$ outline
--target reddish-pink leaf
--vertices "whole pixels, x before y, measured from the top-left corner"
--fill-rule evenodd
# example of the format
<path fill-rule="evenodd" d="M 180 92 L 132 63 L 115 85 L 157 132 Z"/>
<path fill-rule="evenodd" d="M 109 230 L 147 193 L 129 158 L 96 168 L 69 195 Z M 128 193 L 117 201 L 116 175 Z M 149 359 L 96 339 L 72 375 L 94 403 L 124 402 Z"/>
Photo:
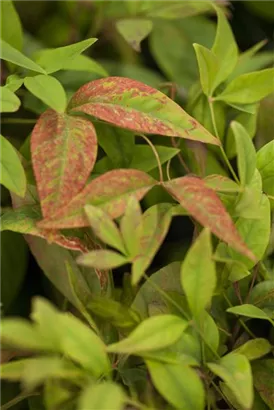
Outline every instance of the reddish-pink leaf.
<path fill-rule="evenodd" d="M 178 105 L 161 92 L 153 88 L 138 81 L 127 78 L 119 77 L 110 77 L 90 82 L 81 87 L 73 96 L 68 106 L 68 110 L 78 112 L 83 112 L 118 126 L 139 132 L 179 137 L 213 144 L 220 145 L 219 141 L 194 119 L 190 116 Z"/>
<path fill-rule="evenodd" d="M 57 212 L 59 208 L 65 205 L 82 190 L 91 171 L 95 163 L 97 154 L 97 142 L 96 133 L 93 124 L 88 120 L 78 117 L 73 117 L 66 114 L 61 114 L 51 110 L 47 110 L 39 119 L 36 124 L 32 133 L 31 140 L 32 163 L 36 179 L 38 192 L 41 204 L 43 216 L 46 218 Z"/>
<path fill-rule="evenodd" d="M 208 228 L 219 238 L 240 252 L 244 254 L 253 260 L 256 259 L 252 252 L 247 248 L 236 229 L 232 220 L 218 196 L 212 189 L 206 186 L 206 182 L 196 177 L 187 177 L 178 178 L 165 183 L 164 185 L 168 192 L 203 226 Z"/>
<path fill-rule="evenodd" d="M 119 169 L 110 171 L 91 181 L 83 190 L 80 194 L 73 199 L 69 205 L 64 207 L 58 212 L 50 218 L 43 220 L 38 224 L 40 227 L 54 229 L 81 227 L 88 226 L 89 222 L 84 210 L 85 205 L 90 204 L 98 206 L 112 218 L 116 218 L 124 213 L 129 197 L 134 194 L 139 201 L 151 188 L 157 184 L 155 180 L 147 174 L 141 171 L 132 169 Z"/>

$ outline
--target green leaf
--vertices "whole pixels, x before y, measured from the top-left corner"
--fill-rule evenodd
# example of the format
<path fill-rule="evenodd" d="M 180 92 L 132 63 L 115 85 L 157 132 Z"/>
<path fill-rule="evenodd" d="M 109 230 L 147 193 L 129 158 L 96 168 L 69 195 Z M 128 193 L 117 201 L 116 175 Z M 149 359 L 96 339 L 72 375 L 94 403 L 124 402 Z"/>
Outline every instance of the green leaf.
<path fill-rule="evenodd" d="M 60 82 L 55 78 L 51 76 L 43 75 L 39 75 L 32 77 L 26 77 L 24 81 L 25 87 L 34 95 L 42 101 L 51 108 L 60 113 L 65 112 L 67 103 L 66 94 L 64 89 Z"/>
<path fill-rule="evenodd" d="M 272 347 L 268 340 L 262 338 L 258 338 L 256 339 L 250 340 L 245 343 L 238 348 L 233 350 L 235 351 L 234 352 L 241 354 L 247 357 L 248 360 L 255 360 L 269 353 L 272 349 Z"/>
<path fill-rule="evenodd" d="M 270 142 L 262 147 L 257 153 L 257 167 L 262 177 L 263 187 L 264 192 L 269 195 L 274 196 L 274 145 L 274 141 L 270 141 Z"/>
<path fill-rule="evenodd" d="M 216 174 L 212 174 L 204 178 L 206 185 L 215 191 L 220 192 L 232 192 L 230 193 L 236 192 L 240 192 L 242 191 L 242 187 L 241 187 L 235 182 L 229 178 L 221 175 Z"/>
<path fill-rule="evenodd" d="M 191 312 L 195 318 L 199 318 L 204 310 L 206 308 L 210 305 L 216 284 L 216 277 L 215 264 L 212 258 L 212 249 L 210 232 L 208 229 L 204 229 L 188 252 L 183 262 L 181 270 L 181 278 L 182 286 L 186 296 Z"/>
<path fill-rule="evenodd" d="M 220 359 L 218 363 L 207 363 L 210 370 L 224 381 L 235 396 L 240 405 L 246 408 L 251 408 L 253 401 L 253 389 L 252 374 L 250 365 L 248 359 L 243 355 L 235 353 L 232 353 L 227 355 Z"/>
<path fill-rule="evenodd" d="M 1 39 L 0 42 L 0 58 L 6 61 L 8 61 L 15 64 L 19 66 L 35 72 L 40 72 L 38 73 L 46 74 L 45 70 L 37 64 L 6 42 L 5 41 Z"/>
<path fill-rule="evenodd" d="M 100 384 L 95 385 L 93 384 L 83 390 L 79 399 L 77 409 L 80 410 L 118 410 L 123 410 L 125 405 L 126 399 L 125 395 L 122 389 L 119 385 L 112 382 L 105 382 Z"/>
<path fill-rule="evenodd" d="M 127 354 L 142 355 L 142 353 L 157 350 L 171 345 L 178 340 L 188 325 L 186 321 L 174 315 L 156 315 L 145 320 L 135 328 L 135 330 L 126 338 L 117 343 L 112 344 L 107 347 L 107 352 L 123 353 Z"/>
<path fill-rule="evenodd" d="M 239 315 L 245 316 L 250 318 L 254 318 L 266 320 L 270 321 L 270 323 L 273 323 L 270 317 L 261 309 L 253 305 L 249 304 L 243 304 L 241 305 L 232 307 L 227 309 L 227 312 Z"/>
<path fill-rule="evenodd" d="M 60 313 L 58 319 L 57 323 L 62 334 L 61 344 L 64 354 L 81 365 L 81 366 L 90 371 L 97 377 L 110 371 L 110 365 L 106 351 L 106 347 L 99 337 L 86 325 L 73 315 L 65 313 Z"/>
<path fill-rule="evenodd" d="M 91 38 L 80 42 L 66 46 L 53 49 L 46 49 L 36 52 L 35 59 L 38 64 L 45 69 L 46 73 L 49 74 L 64 69 L 71 61 L 73 65 L 74 58 L 75 58 L 98 40 L 95 38 Z"/>
<path fill-rule="evenodd" d="M 205 394 L 203 384 L 195 370 L 183 364 L 163 364 L 157 361 L 145 360 L 154 385 L 161 395 L 171 404 L 177 409 L 188 409 L 203 410 L 205 403 Z"/>
<path fill-rule="evenodd" d="M 194 44 L 193 46 L 195 50 L 199 68 L 200 76 L 200 80 L 204 94 L 209 97 L 214 90 L 214 83 L 216 76 L 217 71 L 218 73 L 218 61 L 216 57 L 212 51 L 198 44 Z"/>
<path fill-rule="evenodd" d="M 255 72 L 241 75 L 233 80 L 229 84 L 222 93 L 215 97 L 215 100 L 220 100 L 224 101 L 228 103 L 243 104 L 252 104 L 257 102 L 261 100 L 269 94 L 274 93 L 274 84 L 273 80 L 274 74 L 274 68 L 270 68 Z"/>
<path fill-rule="evenodd" d="M 25 240 L 22 236 L 12 232 L 1 233 L 1 296 L 2 310 L 6 313 L 15 300 L 22 286 L 27 269 L 28 257 L 28 251 Z M 16 258 L 14 253 L 16 249 Z"/>
<path fill-rule="evenodd" d="M 120 228 L 124 243 L 129 254 L 134 257 L 138 252 L 139 243 L 140 243 L 141 230 L 142 214 L 140 204 L 136 197 L 133 194 L 129 199 L 123 216 L 120 223 Z"/>
<path fill-rule="evenodd" d="M 270 409 L 274 409 L 274 396 L 273 385 L 274 363 L 274 359 L 263 359 L 265 360 L 260 360 L 253 363 L 252 368 L 255 388 L 256 388 L 264 402 L 268 405 Z"/>
<path fill-rule="evenodd" d="M 81 87 L 73 96 L 69 103 L 68 108 L 69 112 L 81 112 L 91 115 L 120 127 L 139 132 L 169 136 L 175 136 L 199 141 L 212 144 L 219 145 L 219 141 L 214 137 L 194 119 L 187 114 L 181 107 L 162 93 L 140 82 L 128 78 L 116 77 L 109 77 L 106 79 L 101 79 L 90 82 Z"/>
<path fill-rule="evenodd" d="M 126 255 L 126 251 L 123 239 L 116 225 L 108 215 L 103 211 L 99 208 L 88 204 L 85 208 L 85 211 L 89 221 L 91 227 L 98 238 L 99 238 L 108 245 L 120 251 Z"/>
<path fill-rule="evenodd" d="M 0 2 L 1 10 L 1 37 L 5 42 L 9 44 L 16 49 L 21 50 L 23 43 L 23 36 L 21 23 L 17 12 L 14 6 L 12 1 L 8 0 Z"/>
<path fill-rule="evenodd" d="M 238 170 L 240 178 L 241 184 L 244 186 L 251 182 L 256 168 L 256 152 L 253 144 L 251 139 L 245 128 L 239 123 L 234 120 L 231 124 L 232 131 L 233 131 L 236 143 L 237 153 L 237 158 Z"/>
<path fill-rule="evenodd" d="M 19 77 L 18 75 L 14 74 L 10 75 L 9 75 L 6 81 L 5 88 L 8 88 L 10 91 L 15 92 L 21 87 L 24 82 L 24 79 Z M 3 4 L 2 2 L 1 4 Z"/>
<path fill-rule="evenodd" d="M 102 65 L 97 62 L 91 58 L 85 55 L 80 54 L 76 56 L 71 60 L 67 61 L 64 62 L 62 69 L 64 70 L 75 71 L 88 72 L 97 74 L 105 77 L 109 74 L 107 72 Z"/>
<path fill-rule="evenodd" d="M 139 18 L 140 19 L 124 19 L 116 21 L 116 27 L 118 31 L 122 36 L 131 46 L 135 51 L 140 52 L 141 50 L 140 45 L 141 41 L 147 37 L 150 33 L 152 31 L 153 25 L 152 21 L 147 19 L 143 19 Z"/>
<path fill-rule="evenodd" d="M 0 112 L 14 112 L 18 110 L 21 104 L 21 102 L 14 92 L 12 92 L 9 88 L 5 87 L 0 87 Z"/>
<path fill-rule="evenodd" d="M 97 269 L 101 269 L 105 270 L 109 269 L 113 269 L 128 263 L 130 261 L 126 257 L 120 254 L 110 250 L 103 250 L 94 250 L 89 252 L 82 255 L 77 258 L 77 262 L 81 265 Z"/>
<path fill-rule="evenodd" d="M 250 296 L 250 303 L 266 311 L 269 311 L 269 313 L 274 312 L 274 280 L 268 280 L 257 284 L 252 290 Z"/>
<path fill-rule="evenodd" d="M 2 185 L 3 185 L 11 191 L 17 194 L 18 196 L 23 197 L 26 191 L 26 178 L 24 170 L 16 150 L 8 140 L 1 135 L 0 134 L 1 146 L 1 176 L 0 181 Z"/>
<path fill-rule="evenodd" d="M 212 48 L 212 52 L 216 55 L 219 65 L 217 68 L 217 73 L 214 80 L 214 89 L 228 77 L 234 69 L 236 65 L 238 58 L 238 50 L 237 46 L 232 30 L 224 13 L 221 9 L 216 7 L 217 14 L 218 18 L 218 22 L 216 35 L 214 43 Z"/>
<path fill-rule="evenodd" d="M 150 146 L 139 144 L 141 145 L 135 145 L 133 153 L 133 157 L 129 167 L 135 169 L 139 169 L 143 171 L 148 172 L 157 167 L 158 163 L 156 158 Z M 175 148 L 153 145 L 158 154 L 161 164 L 165 163 L 176 155 L 181 151 Z"/>

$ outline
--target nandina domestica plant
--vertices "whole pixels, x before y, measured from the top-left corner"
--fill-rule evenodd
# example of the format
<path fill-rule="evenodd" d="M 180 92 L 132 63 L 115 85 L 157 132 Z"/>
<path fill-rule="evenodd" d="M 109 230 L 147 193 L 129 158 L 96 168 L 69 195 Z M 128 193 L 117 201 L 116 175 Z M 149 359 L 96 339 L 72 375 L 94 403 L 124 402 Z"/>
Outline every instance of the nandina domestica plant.
<path fill-rule="evenodd" d="M 2 276 L 2 356 L 1 375 L 4 394 L 3 410 L 12 407 L 49 410 L 210 409 L 274 409 L 272 386 L 274 381 L 273 338 L 274 315 L 273 240 L 271 217 L 274 201 L 274 141 L 261 136 L 260 123 L 256 121 L 264 102 L 274 94 L 273 53 L 258 52 L 265 44 L 260 43 L 240 53 L 227 17 L 229 10 L 226 4 L 211 1 L 199 2 L 94 2 L 78 5 L 82 18 L 74 22 L 80 33 L 85 31 L 85 12 L 91 7 L 95 14 L 91 31 L 96 37 L 64 45 L 54 44 L 48 49 L 24 34 L 15 6 L 10 0 L 0 3 L 4 20 L 1 42 L 1 58 L 4 62 L 1 104 L 3 131 L 11 124 L 31 124 L 30 132 L 23 135 L 23 144 L 13 146 L 13 139 L 1 136 L 1 182 L 6 200 L 1 217 L 3 271 Z M 101 33 L 121 54 L 120 70 L 83 53 L 92 46 L 100 51 Z M 191 41 L 182 58 L 190 67 L 189 74 L 170 50 L 162 47 L 164 26 L 179 45 L 183 30 L 187 30 Z M 143 66 L 136 56 L 141 52 L 140 42 L 149 37 L 148 49 L 163 73 L 157 74 Z M 24 288 L 28 249 L 31 254 L 30 282 L 41 278 L 39 287 L 20 298 L 20 290 Z M 64 2 L 71 16 L 75 13 L 74 2 Z M 205 38 L 197 41 L 197 27 L 205 33 Z M 216 24 L 207 18 L 208 14 L 216 18 Z M 8 256 L 18 257 L 19 266 Z"/>

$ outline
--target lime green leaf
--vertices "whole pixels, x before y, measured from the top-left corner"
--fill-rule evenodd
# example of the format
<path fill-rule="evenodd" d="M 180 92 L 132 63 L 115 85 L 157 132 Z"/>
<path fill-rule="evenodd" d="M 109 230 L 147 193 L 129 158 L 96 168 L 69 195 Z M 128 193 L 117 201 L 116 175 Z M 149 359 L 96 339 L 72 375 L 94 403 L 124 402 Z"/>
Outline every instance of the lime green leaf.
<path fill-rule="evenodd" d="M 108 215 L 103 211 L 99 208 L 88 204 L 85 208 L 85 211 L 89 221 L 90 225 L 97 236 L 104 242 L 108 245 L 120 251 L 125 254 L 126 252 L 124 243 L 120 233 L 116 225 Z"/>
<path fill-rule="evenodd" d="M 76 71 L 82 71 L 94 73 L 105 77 L 108 75 L 107 71 L 105 70 L 103 66 L 91 58 L 85 55 L 80 54 L 76 56 L 71 60 L 67 61 L 68 60 L 65 61 L 62 68 L 63 70 Z"/>
<path fill-rule="evenodd" d="M 205 403 L 205 396 L 203 384 L 195 370 L 183 364 L 164 364 L 157 361 L 145 360 L 154 385 L 161 395 L 171 404 L 177 409 L 188 409 L 203 410 Z"/>
<path fill-rule="evenodd" d="M 230 193 L 236 192 L 240 192 L 242 191 L 242 187 L 241 187 L 234 181 L 227 177 L 220 175 L 216 174 L 212 174 L 204 178 L 206 185 L 215 191 L 220 192 L 232 192 Z"/>
<path fill-rule="evenodd" d="M 210 233 L 209 229 L 204 229 L 188 252 L 183 262 L 181 270 L 181 278 L 182 286 L 186 296 L 191 311 L 194 317 L 199 318 L 204 309 L 210 305 L 216 284 L 216 277 L 215 264 L 212 258 L 212 249 Z"/>
<path fill-rule="evenodd" d="M 0 87 L 0 112 L 14 112 L 18 110 L 21 104 L 20 100 L 9 88 L 5 87 Z"/>
<path fill-rule="evenodd" d="M 256 361 L 252 366 L 253 375 L 255 388 L 256 388 L 264 402 L 268 405 L 270 409 L 274 409 L 274 394 L 273 385 L 274 363 L 274 359 L 266 359 L 264 360 Z"/>
<path fill-rule="evenodd" d="M 118 31 L 122 36 L 131 46 L 135 51 L 140 52 L 141 50 L 140 45 L 141 41 L 147 37 L 152 30 L 153 24 L 151 20 L 145 19 L 123 19 L 116 22 L 116 27 Z"/>
<path fill-rule="evenodd" d="M 264 192 L 269 195 L 274 196 L 274 141 L 272 140 L 267 144 L 262 147 L 257 153 L 257 167 L 262 177 L 263 187 Z"/>
<path fill-rule="evenodd" d="M 112 344 L 107 347 L 107 352 L 112 352 L 130 354 L 137 354 L 142 355 L 143 352 L 148 352 L 160 349 L 171 345 L 178 340 L 188 325 L 186 321 L 175 315 L 156 315 L 145 320 L 135 328 L 136 329 L 126 338 L 117 343 Z"/>
<path fill-rule="evenodd" d="M 59 70 L 64 69 L 71 61 L 73 64 L 73 59 L 84 51 L 98 40 L 94 38 L 90 38 L 80 42 L 66 46 L 53 49 L 45 49 L 37 52 L 35 60 L 45 70 L 48 75 Z"/>
<path fill-rule="evenodd" d="M 218 61 L 214 53 L 205 47 L 198 44 L 193 44 L 195 50 L 199 68 L 200 76 L 200 80 L 204 94 L 209 97 L 214 90 L 214 81 L 216 77 L 216 74 L 218 70 Z"/>
<path fill-rule="evenodd" d="M 120 228 L 123 239 L 128 252 L 132 256 L 137 254 L 140 241 L 141 229 L 142 215 L 141 208 L 139 202 L 133 194 L 129 199 L 123 216 L 120 223 Z"/>
<path fill-rule="evenodd" d="M 232 313 L 238 315 L 247 316 L 245 317 L 267 320 L 273 323 L 270 317 L 261 309 L 253 305 L 249 304 L 243 304 L 241 305 L 232 307 L 227 309 L 227 312 Z"/>
<path fill-rule="evenodd" d="M 110 250 L 103 250 L 95 250 L 84 254 L 77 258 L 77 262 L 81 265 L 89 267 L 92 267 L 96 269 L 101 269 L 105 270 L 109 269 L 113 269 L 123 265 L 130 261 L 124 256 L 120 254 Z"/>
<path fill-rule="evenodd" d="M 6 42 L 16 49 L 21 50 L 23 43 L 23 36 L 21 23 L 17 12 L 14 6 L 12 1 L 8 0 L 0 2 L 1 10 L 1 38 Z"/>
<path fill-rule="evenodd" d="M 158 166 L 157 160 L 150 146 L 139 144 L 141 145 L 135 145 L 133 153 L 133 157 L 129 167 L 135 169 L 139 169 L 146 172 L 150 171 Z M 181 151 L 178 149 L 169 147 L 159 146 L 154 146 L 154 147 L 158 154 L 161 164 L 165 163 L 179 153 Z"/>
<path fill-rule="evenodd" d="M 248 359 L 243 355 L 232 353 L 227 355 L 220 359 L 219 363 L 209 363 L 207 364 L 210 370 L 224 381 L 235 396 L 240 405 L 241 405 L 245 408 L 251 408 L 253 401 L 253 389 L 252 374 L 250 365 Z"/>
<path fill-rule="evenodd" d="M 119 385 L 111 382 L 107 382 L 95 385 L 93 383 L 91 386 L 84 389 L 79 399 L 77 409 L 80 410 L 117 410 L 123 410 L 126 399 L 125 395 L 123 391 Z"/>
<path fill-rule="evenodd" d="M 38 72 L 44 74 L 46 74 L 45 70 L 37 64 L 6 42 L 5 41 L 1 39 L 0 42 L 0 58 L 6 61 L 8 61 L 17 65 L 21 67 L 23 67 L 32 71 Z"/>
<path fill-rule="evenodd" d="M 255 172 L 256 166 L 256 152 L 253 144 L 251 139 L 245 128 L 239 123 L 234 120 L 231 124 L 232 131 L 233 131 L 236 143 L 237 153 L 237 158 L 238 170 L 241 182 L 244 186 L 250 183 L 252 179 Z"/>
<path fill-rule="evenodd" d="M 55 78 L 51 76 L 43 75 L 38 75 L 33 77 L 26 77 L 24 81 L 25 87 L 34 95 L 41 100 L 47 105 L 51 108 L 60 113 L 62 113 L 65 111 L 67 102 L 65 90 L 59 81 Z"/>
<path fill-rule="evenodd" d="M 261 100 L 269 94 L 274 93 L 274 83 L 273 79 L 274 75 L 274 69 L 272 68 L 267 69 L 242 75 L 233 80 L 225 89 L 222 93 L 218 95 L 215 99 L 224 101 L 228 103 L 243 104 L 252 104 L 257 102 Z"/>
<path fill-rule="evenodd" d="M 15 92 L 21 87 L 24 82 L 24 79 L 19 77 L 18 75 L 14 74 L 13 74 L 9 76 L 8 77 L 6 81 L 5 88 L 7 88 L 13 92 Z"/>
<path fill-rule="evenodd" d="M 23 197 L 26 191 L 26 178 L 24 170 L 18 155 L 15 149 L 10 142 L 1 135 L 0 134 L 1 146 L 1 176 L 0 181 L 2 185 L 3 185 L 11 191 L 17 194 L 18 196 Z"/>
<path fill-rule="evenodd" d="M 86 325 L 73 315 L 60 313 L 59 315 L 57 323 L 62 334 L 61 344 L 64 354 L 84 367 L 94 373 L 95 376 L 99 376 L 110 371 L 110 365 L 106 351 L 106 347 L 99 337 Z"/>
<path fill-rule="evenodd" d="M 238 50 L 236 42 L 231 28 L 225 15 L 223 11 L 218 7 L 216 9 L 218 17 L 218 22 L 216 35 L 214 43 L 212 48 L 212 52 L 216 55 L 219 65 L 217 69 L 217 74 L 214 80 L 214 89 L 221 83 L 226 80 L 229 75 L 234 69 L 236 65 L 238 58 Z"/>
<path fill-rule="evenodd" d="M 247 357 L 248 360 L 255 360 L 267 354 L 271 351 L 272 347 L 268 340 L 262 338 L 258 338 L 256 339 L 250 340 L 242 345 L 238 348 L 233 351 L 240 354 L 241 354 Z"/>

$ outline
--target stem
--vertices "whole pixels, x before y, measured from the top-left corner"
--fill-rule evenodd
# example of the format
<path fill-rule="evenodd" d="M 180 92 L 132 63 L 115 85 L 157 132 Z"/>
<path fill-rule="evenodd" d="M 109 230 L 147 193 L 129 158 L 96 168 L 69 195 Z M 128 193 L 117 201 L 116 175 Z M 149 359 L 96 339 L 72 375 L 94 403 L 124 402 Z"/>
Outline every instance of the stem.
<path fill-rule="evenodd" d="M 135 401 L 131 399 L 127 399 L 126 402 L 128 404 L 142 410 L 157 410 L 154 408 L 148 407 L 145 405 L 141 403 Z"/>
<path fill-rule="evenodd" d="M 20 394 L 8 402 L 1 406 L 1 410 L 6 410 L 14 406 L 25 399 L 31 397 L 35 396 L 39 396 L 41 394 L 39 393 L 22 393 Z"/>
<path fill-rule="evenodd" d="M 171 159 L 169 159 L 167 163 L 166 170 L 167 177 L 168 181 L 171 181 L 170 172 Z"/>
<path fill-rule="evenodd" d="M 238 184 L 240 182 L 235 172 L 228 159 L 223 147 L 222 142 L 220 146 L 221 153 L 226 164 L 233 177 Z M 212 100 L 208 100 L 209 104 L 211 116 L 212 121 L 215 134 L 215 135 L 219 140 L 221 142 L 219 134 L 217 128 L 215 115 L 214 111 L 213 102 Z"/>
<path fill-rule="evenodd" d="M 184 168 L 186 172 L 187 173 L 191 173 L 190 169 L 189 168 L 183 158 L 181 154 L 181 153 L 180 151 L 177 155 L 181 164 Z M 180 143 L 180 141 L 178 145 L 174 137 L 171 137 L 172 146 L 177 149 L 179 147 Z"/>
<path fill-rule="evenodd" d="M 32 119 L 16 118 L 5 118 L 1 120 L 2 125 L 3 124 L 35 124 L 37 120 L 36 119 Z"/>
<path fill-rule="evenodd" d="M 140 135 L 150 146 L 154 154 L 158 165 L 159 175 L 159 179 L 162 184 L 164 182 L 163 173 L 162 169 L 159 155 L 157 151 L 152 143 L 144 134 L 140 134 Z"/>

